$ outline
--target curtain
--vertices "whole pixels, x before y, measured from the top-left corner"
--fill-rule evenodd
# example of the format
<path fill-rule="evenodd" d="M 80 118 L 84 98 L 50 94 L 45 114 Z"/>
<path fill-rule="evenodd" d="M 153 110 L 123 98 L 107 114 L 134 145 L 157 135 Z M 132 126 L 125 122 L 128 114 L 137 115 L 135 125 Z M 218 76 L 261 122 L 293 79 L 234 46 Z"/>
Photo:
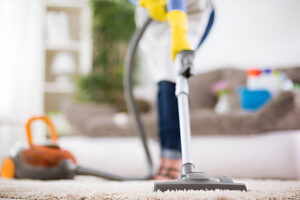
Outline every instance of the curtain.
<path fill-rule="evenodd" d="M 29 116 L 41 114 L 43 110 L 44 67 L 43 34 L 44 6 L 42 0 L 0 0 L 0 162 L 4 155 L 8 154 L 9 150 L 13 144 L 26 144 L 24 124 Z M 34 132 L 43 132 L 43 127 L 34 126 Z M 43 140 L 44 136 L 42 133 L 38 133 L 34 136 L 39 140 Z"/>

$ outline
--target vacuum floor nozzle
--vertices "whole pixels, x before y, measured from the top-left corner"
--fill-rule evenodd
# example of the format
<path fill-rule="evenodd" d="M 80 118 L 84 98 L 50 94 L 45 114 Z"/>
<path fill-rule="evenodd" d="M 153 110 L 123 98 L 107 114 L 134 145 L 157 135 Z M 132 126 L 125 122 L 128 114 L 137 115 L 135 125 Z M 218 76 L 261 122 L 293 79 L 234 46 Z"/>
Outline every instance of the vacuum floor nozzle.
<path fill-rule="evenodd" d="M 218 190 L 216 189 L 223 190 L 228 190 L 247 191 L 246 185 L 242 183 L 236 183 L 229 177 L 224 176 L 219 178 L 219 180 L 217 180 L 210 178 L 205 174 L 207 173 L 197 172 L 191 172 L 177 180 L 167 181 L 159 181 L 154 184 L 154 191 L 159 191 L 164 192 L 170 190 L 168 191 L 185 190 Z"/>

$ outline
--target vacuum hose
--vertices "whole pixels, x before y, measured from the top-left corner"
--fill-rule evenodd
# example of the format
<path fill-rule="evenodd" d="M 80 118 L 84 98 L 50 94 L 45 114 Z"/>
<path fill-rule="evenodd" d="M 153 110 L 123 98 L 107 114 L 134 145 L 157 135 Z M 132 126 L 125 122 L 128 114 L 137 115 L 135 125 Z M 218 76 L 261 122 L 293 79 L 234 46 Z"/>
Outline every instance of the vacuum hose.
<path fill-rule="evenodd" d="M 129 114 L 133 121 L 135 128 L 139 134 L 140 139 L 143 145 L 145 154 L 147 161 L 147 165 L 148 171 L 146 175 L 142 177 L 129 177 L 121 176 L 87 168 L 79 166 L 75 166 L 71 164 L 67 164 L 67 168 L 75 174 L 78 175 L 89 175 L 96 176 L 112 180 L 145 180 L 153 178 L 153 164 L 152 160 L 147 141 L 147 137 L 145 131 L 145 129 L 141 120 L 140 113 L 135 99 L 133 93 L 133 77 L 135 58 L 139 42 L 143 35 L 145 31 L 151 22 L 149 17 L 145 22 L 141 28 L 136 29 L 132 37 L 127 50 L 125 61 L 125 67 L 123 80 L 124 90 L 125 99 Z"/>
<path fill-rule="evenodd" d="M 133 121 L 136 129 L 139 134 L 141 141 L 143 145 L 147 161 L 148 167 L 148 174 L 147 174 L 145 179 L 148 179 L 153 177 L 153 164 L 151 156 L 147 142 L 147 136 L 145 132 L 145 129 L 141 120 L 140 113 L 136 102 L 133 93 L 133 74 L 134 64 L 136 53 L 140 39 L 141 39 L 145 31 L 151 22 L 151 18 L 148 18 L 145 22 L 141 28 L 137 29 L 136 30 L 133 35 L 126 53 L 125 64 L 124 79 L 123 77 L 124 93 L 126 102 L 129 114 L 130 114 Z"/>

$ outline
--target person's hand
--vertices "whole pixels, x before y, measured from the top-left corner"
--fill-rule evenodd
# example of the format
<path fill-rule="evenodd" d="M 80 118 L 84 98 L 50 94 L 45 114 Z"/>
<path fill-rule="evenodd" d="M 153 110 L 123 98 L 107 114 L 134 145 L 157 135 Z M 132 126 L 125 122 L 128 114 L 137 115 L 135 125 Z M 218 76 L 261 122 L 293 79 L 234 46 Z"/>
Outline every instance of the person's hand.
<path fill-rule="evenodd" d="M 143 7 L 147 9 L 150 17 L 153 19 L 160 21 L 165 21 L 167 17 L 166 4 L 167 4 L 166 0 L 139 0 L 139 4 Z"/>
<path fill-rule="evenodd" d="M 175 61 L 176 54 L 184 50 L 191 50 L 191 46 L 188 40 L 186 35 L 188 28 L 187 20 L 187 16 L 184 12 L 177 10 L 173 10 L 167 14 L 167 19 L 169 24 L 171 28 L 172 35 L 172 39 L 171 52 L 173 61 Z"/>

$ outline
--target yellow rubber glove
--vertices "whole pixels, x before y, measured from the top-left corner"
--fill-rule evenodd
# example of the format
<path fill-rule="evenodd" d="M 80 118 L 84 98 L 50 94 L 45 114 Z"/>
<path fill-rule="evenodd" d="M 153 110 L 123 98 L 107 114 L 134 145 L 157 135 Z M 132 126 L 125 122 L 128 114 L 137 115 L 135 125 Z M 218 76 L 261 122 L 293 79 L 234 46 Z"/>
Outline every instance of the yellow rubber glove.
<path fill-rule="evenodd" d="M 191 46 L 188 40 L 186 35 L 188 28 L 187 19 L 187 15 L 183 12 L 178 10 L 174 10 L 170 12 L 168 12 L 167 17 L 168 22 L 171 28 L 172 43 L 171 48 L 171 52 L 173 61 L 175 61 L 176 54 L 183 50 L 191 50 Z"/>
<path fill-rule="evenodd" d="M 141 6 L 147 9 L 150 17 L 153 19 L 160 21 L 166 21 L 167 16 L 166 5 L 167 4 L 166 0 L 140 0 L 139 2 Z"/>

